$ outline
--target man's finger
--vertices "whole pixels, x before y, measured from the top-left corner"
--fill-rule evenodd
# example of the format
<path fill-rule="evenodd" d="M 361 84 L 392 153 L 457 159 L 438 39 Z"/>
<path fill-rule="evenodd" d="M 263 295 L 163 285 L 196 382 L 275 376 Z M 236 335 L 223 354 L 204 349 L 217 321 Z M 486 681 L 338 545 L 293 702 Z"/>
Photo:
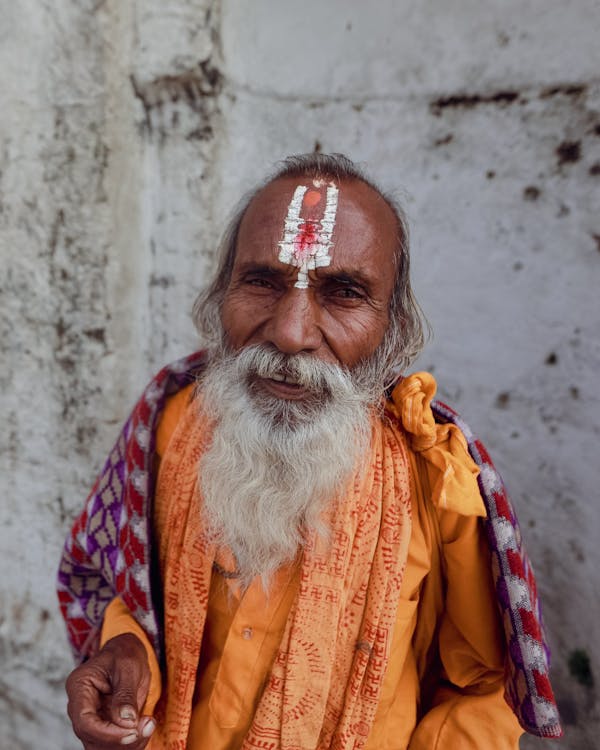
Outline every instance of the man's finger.
<path fill-rule="evenodd" d="M 156 727 L 154 719 L 146 716 L 141 718 L 139 722 L 133 727 L 126 727 L 118 726 L 108 719 L 103 718 L 94 712 L 85 713 L 73 718 L 73 725 L 75 732 L 83 744 L 86 750 L 113 750 L 118 746 L 124 746 L 136 750 L 141 750 L 145 748 Z"/>
<path fill-rule="evenodd" d="M 66 687 L 69 699 L 67 709 L 75 732 L 82 742 L 86 750 L 107 750 L 121 745 L 129 746 L 134 750 L 140 750 L 145 747 L 154 728 L 154 723 L 150 717 L 142 717 L 141 712 L 149 689 L 150 674 L 146 652 L 139 639 L 128 633 L 110 640 L 97 655 L 73 671 L 67 680 Z"/>
<path fill-rule="evenodd" d="M 146 653 L 144 647 L 140 649 L 132 649 L 115 661 L 111 676 L 111 693 L 106 700 L 106 708 L 110 719 L 116 724 L 124 727 L 137 728 L 148 692 L 150 683 L 150 672 Z"/>
<path fill-rule="evenodd" d="M 73 722 L 75 732 L 86 748 L 113 748 L 119 745 L 131 746 L 140 740 L 141 735 L 136 726 L 132 727 L 126 727 L 118 726 L 109 720 L 104 719 L 93 712 L 79 717 L 77 723 Z M 144 747 L 146 743 L 144 742 L 138 747 Z"/>

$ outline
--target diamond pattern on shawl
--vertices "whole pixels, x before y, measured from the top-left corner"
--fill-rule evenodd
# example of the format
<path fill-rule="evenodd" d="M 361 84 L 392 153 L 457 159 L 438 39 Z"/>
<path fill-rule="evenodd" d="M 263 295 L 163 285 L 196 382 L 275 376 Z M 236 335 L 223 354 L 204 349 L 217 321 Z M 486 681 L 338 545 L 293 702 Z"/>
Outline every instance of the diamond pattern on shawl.
<path fill-rule="evenodd" d="M 69 640 L 76 658 L 85 659 L 95 650 L 103 611 L 112 598 L 119 593 L 137 620 L 142 622 L 156 648 L 160 650 L 160 638 L 157 620 L 151 603 L 150 568 L 149 510 L 152 496 L 151 475 L 155 427 L 167 397 L 193 381 L 205 363 L 206 355 L 200 352 L 164 368 L 147 387 L 124 426 L 86 502 L 83 512 L 76 520 L 64 548 L 57 583 L 59 603 L 66 622 Z"/>
<path fill-rule="evenodd" d="M 471 430 L 453 410 L 437 400 L 431 403 L 437 421 L 453 423 L 459 427 L 467 439 L 470 454 L 481 469 L 479 480 L 481 494 L 488 514 L 484 524 L 492 555 L 492 569 L 509 652 L 508 675 L 505 686 L 506 699 L 526 731 L 544 737 L 560 737 L 562 733 L 558 712 L 548 675 L 550 655 L 544 634 L 541 607 L 532 567 L 523 544 L 518 521 L 504 485 L 483 444 L 475 438 Z"/>

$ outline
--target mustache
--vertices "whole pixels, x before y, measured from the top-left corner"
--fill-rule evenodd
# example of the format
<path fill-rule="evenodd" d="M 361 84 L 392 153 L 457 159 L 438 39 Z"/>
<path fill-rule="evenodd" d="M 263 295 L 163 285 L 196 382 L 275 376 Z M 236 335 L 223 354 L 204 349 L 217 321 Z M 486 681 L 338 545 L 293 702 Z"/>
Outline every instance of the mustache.
<path fill-rule="evenodd" d="M 247 381 L 250 386 L 255 378 L 274 379 L 288 379 L 316 394 L 325 395 L 331 394 L 337 390 L 348 391 L 352 388 L 350 372 L 339 365 L 325 362 L 306 354 L 286 354 L 267 344 L 251 345 L 237 352 L 229 352 L 227 356 L 235 367 L 239 376 Z"/>

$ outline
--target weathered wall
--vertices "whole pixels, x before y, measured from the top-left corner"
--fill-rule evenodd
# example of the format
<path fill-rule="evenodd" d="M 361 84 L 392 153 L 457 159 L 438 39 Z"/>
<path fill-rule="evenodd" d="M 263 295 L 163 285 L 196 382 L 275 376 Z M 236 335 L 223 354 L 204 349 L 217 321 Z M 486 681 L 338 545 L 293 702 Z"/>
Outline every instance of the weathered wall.
<path fill-rule="evenodd" d="M 417 366 L 435 370 L 443 397 L 459 407 L 490 445 L 514 497 L 539 578 L 554 657 L 556 687 L 567 730 L 564 748 L 593 748 L 600 725 L 600 708 L 593 679 L 600 665 L 597 451 L 600 411 L 597 392 L 600 259 L 600 54 L 597 42 L 600 8 L 595 0 L 475 3 L 470 0 L 366 3 L 308 0 L 300 5 L 262 0 L 80 1 L 0 0 L 0 289 L 2 417 L 0 472 L 3 496 L 0 531 L 4 573 L 0 595 L 0 750 L 43 746 L 76 748 L 66 729 L 61 685 L 70 664 L 53 594 L 54 568 L 64 534 L 132 401 L 150 372 L 196 344 L 188 312 L 205 274 L 224 219 L 239 196 L 285 153 L 317 149 L 342 151 L 367 164 L 385 186 L 397 188 L 412 221 L 415 285 L 436 336 Z"/>

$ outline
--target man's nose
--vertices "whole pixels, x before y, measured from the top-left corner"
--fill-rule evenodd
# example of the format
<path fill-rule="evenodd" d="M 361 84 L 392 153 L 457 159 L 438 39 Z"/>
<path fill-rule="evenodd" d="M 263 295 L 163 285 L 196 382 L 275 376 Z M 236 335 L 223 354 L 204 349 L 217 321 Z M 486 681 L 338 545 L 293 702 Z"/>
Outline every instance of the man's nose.
<path fill-rule="evenodd" d="M 320 347 L 323 337 L 319 325 L 319 315 L 318 304 L 310 289 L 299 289 L 294 287 L 286 292 L 279 300 L 264 329 L 265 338 L 281 351 L 287 354 L 295 354 L 305 351 L 314 351 Z"/>

